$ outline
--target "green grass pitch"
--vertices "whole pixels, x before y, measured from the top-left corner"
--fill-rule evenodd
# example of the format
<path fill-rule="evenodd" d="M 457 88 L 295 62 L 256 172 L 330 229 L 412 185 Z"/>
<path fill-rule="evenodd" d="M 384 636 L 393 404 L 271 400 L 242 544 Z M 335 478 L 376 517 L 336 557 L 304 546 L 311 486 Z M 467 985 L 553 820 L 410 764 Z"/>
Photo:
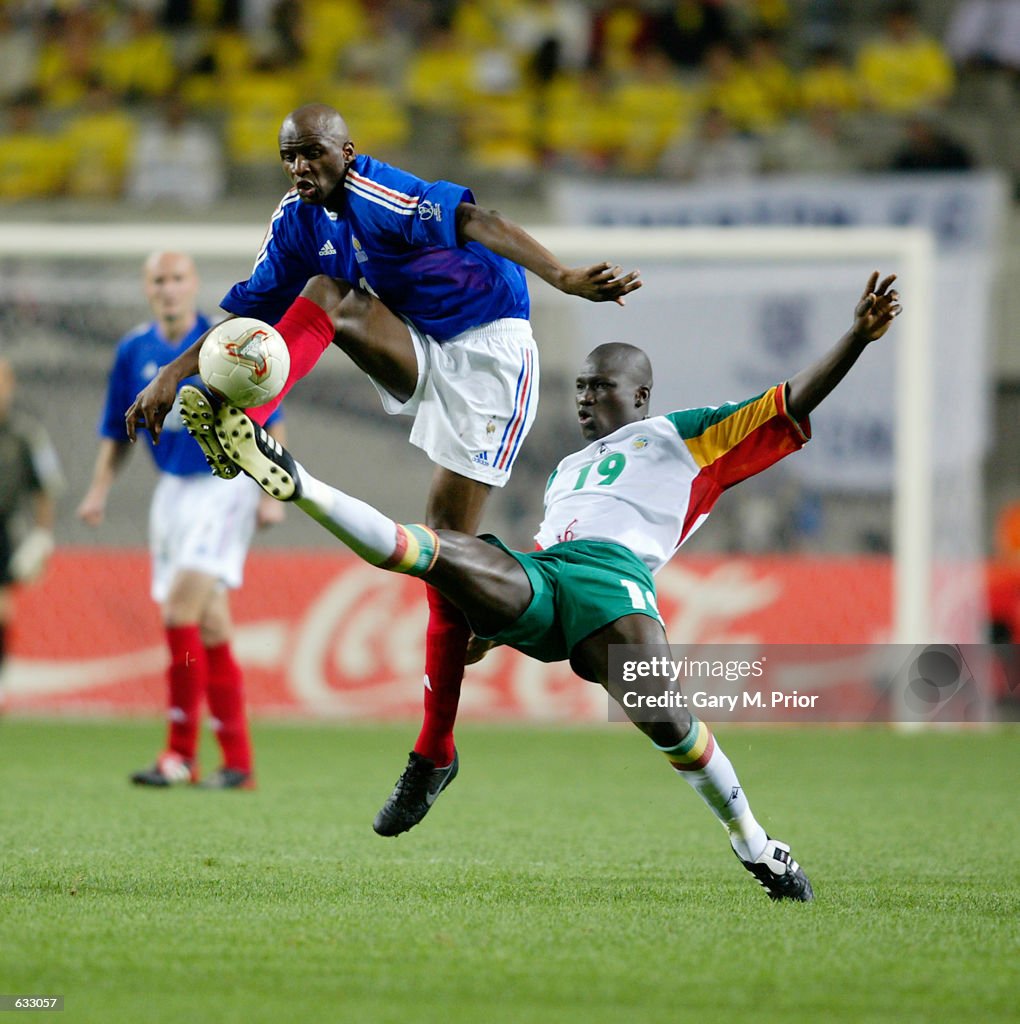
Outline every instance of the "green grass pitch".
<path fill-rule="evenodd" d="M 92 723 L 0 721 L 0 994 L 61 994 L 66 1022 L 574 1022 L 1015 1021 L 1020 990 L 1020 824 L 1016 788 L 1020 772 L 1020 732 L 898 734 L 885 730 L 717 730 L 764 825 L 791 845 L 813 880 L 817 898 L 812 905 L 772 904 L 731 854 L 723 832 L 696 796 L 633 729 L 552 730 L 464 726 L 459 733 L 462 773 L 421 826 L 396 840 L 376 837 L 369 823 L 404 762 L 412 728 L 257 725 L 260 789 L 254 793 L 138 790 L 126 784 L 127 773 L 150 760 L 161 729 L 154 722 Z"/>

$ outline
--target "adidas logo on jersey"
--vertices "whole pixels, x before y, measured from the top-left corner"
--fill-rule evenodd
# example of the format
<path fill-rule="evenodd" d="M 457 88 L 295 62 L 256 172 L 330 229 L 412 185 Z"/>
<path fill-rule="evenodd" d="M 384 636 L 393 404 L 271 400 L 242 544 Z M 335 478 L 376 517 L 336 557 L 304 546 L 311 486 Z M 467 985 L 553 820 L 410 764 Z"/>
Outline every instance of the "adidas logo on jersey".
<path fill-rule="evenodd" d="M 323 256 L 327 256 L 336 255 L 336 250 L 331 240 L 327 240 L 320 248 L 318 251 L 318 255 Z"/>
<path fill-rule="evenodd" d="M 473 459 L 475 463 L 488 466 L 489 464 L 488 451 L 481 451 L 476 454 Z"/>

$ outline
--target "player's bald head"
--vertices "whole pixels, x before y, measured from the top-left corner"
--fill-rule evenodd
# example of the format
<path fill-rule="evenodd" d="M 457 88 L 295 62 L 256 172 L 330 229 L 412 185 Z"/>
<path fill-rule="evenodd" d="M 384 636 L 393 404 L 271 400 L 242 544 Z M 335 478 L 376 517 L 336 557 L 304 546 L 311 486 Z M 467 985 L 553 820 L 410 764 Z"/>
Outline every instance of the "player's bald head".
<path fill-rule="evenodd" d="M 143 282 L 147 300 L 160 325 L 161 329 L 169 339 L 176 340 L 189 330 L 195 321 L 199 286 L 198 274 L 192 257 L 184 252 L 167 250 L 151 252 L 144 265 Z"/>
<path fill-rule="evenodd" d="M 157 250 L 149 254 L 144 263 L 143 268 L 145 276 L 149 280 L 156 276 L 168 273 L 173 273 L 193 277 L 198 277 L 193 259 L 189 254 L 171 250 Z"/>
<path fill-rule="evenodd" d="M 647 356 L 640 348 L 624 343 L 608 343 L 599 346 L 590 352 L 576 380 L 576 402 L 581 433 L 589 441 L 604 437 L 623 426 L 646 417 L 652 384 L 651 366 Z"/>
<path fill-rule="evenodd" d="M 651 389 L 653 385 L 653 375 L 650 361 L 646 353 L 636 346 L 620 342 L 609 342 L 601 345 L 592 350 L 587 357 L 587 362 L 593 370 L 609 375 L 625 377 L 636 386 Z"/>
<path fill-rule="evenodd" d="M 318 103 L 310 103 L 295 109 L 284 118 L 280 131 L 281 143 L 285 138 L 290 140 L 313 136 L 329 137 L 342 145 L 350 140 L 349 129 L 342 115 L 334 108 L 326 104 Z"/>

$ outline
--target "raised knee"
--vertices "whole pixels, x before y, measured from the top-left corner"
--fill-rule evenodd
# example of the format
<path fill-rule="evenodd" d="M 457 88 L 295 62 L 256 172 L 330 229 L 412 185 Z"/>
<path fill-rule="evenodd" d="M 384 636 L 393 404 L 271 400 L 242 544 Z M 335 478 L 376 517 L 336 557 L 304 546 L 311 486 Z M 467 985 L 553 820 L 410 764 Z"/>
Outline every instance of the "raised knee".
<path fill-rule="evenodd" d="M 336 320 L 340 312 L 341 304 L 347 294 L 353 291 L 352 286 L 346 282 L 333 278 L 321 273 L 310 278 L 301 292 L 301 297 L 313 302 L 319 306 L 330 316 Z"/>

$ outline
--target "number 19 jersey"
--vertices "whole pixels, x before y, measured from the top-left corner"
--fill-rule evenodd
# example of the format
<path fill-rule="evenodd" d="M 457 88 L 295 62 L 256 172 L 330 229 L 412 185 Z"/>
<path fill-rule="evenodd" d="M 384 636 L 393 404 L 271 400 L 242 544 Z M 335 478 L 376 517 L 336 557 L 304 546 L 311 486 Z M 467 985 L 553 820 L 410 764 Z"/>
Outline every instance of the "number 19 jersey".
<path fill-rule="evenodd" d="M 634 552 L 654 574 L 670 559 L 680 545 L 700 526 L 721 494 L 731 486 L 754 475 L 801 447 L 810 439 L 809 419 L 797 421 L 787 412 L 785 383 L 743 402 L 679 411 L 629 424 L 563 459 L 548 482 L 545 499 L 545 515 L 535 539 L 542 549 L 569 540 L 600 540 L 622 545 Z"/>

